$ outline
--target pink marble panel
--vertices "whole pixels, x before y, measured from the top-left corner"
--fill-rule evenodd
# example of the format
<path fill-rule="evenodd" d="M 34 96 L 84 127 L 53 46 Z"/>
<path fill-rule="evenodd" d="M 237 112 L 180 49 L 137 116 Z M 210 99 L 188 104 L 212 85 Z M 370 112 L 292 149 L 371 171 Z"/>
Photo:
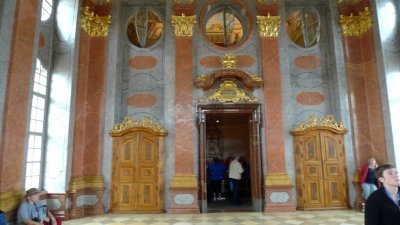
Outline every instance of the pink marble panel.
<path fill-rule="evenodd" d="M 313 70 L 318 68 L 321 66 L 321 62 L 320 58 L 316 56 L 311 55 L 309 56 L 300 56 L 296 58 L 295 57 L 294 63 L 296 66 L 297 67 L 304 70 Z"/>
<path fill-rule="evenodd" d="M 151 56 L 135 56 L 129 60 L 129 66 L 135 69 L 149 69 L 154 68 L 157 64 L 158 63 L 157 59 Z"/>
<path fill-rule="evenodd" d="M 175 37 L 176 49 L 176 68 L 175 91 L 175 174 L 193 174 L 193 143 L 194 121 L 193 117 L 194 113 L 193 106 L 193 99 L 192 95 L 193 83 L 192 77 L 193 73 L 192 56 L 192 37 Z"/>
<path fill-rule="evenodd" d="M 127 103 L 130 107 L 139 108 L 148 108 L 152 107 L 157 104 L 157 97 L 151 94 L 136 94 L 134 95 L 128 96 Z"/>
<path fill-rule="evenodd" d="M 264 74 L 263 73 L 264 85 L 264 99 L 266 112 L 265 115 L 265 138 L 267 147 L 267 151 L 266 155 L 268 162 L 267 166 L 270 173 L 282 172 L 286 172 L 285 162 L 284 143 L 283 114 L 281 82 L 280 66 L 279 61 L 279 40 L 276 38 L 261 38 L 262 65 Z"/>
<path fill-rule="evenodd" d="M 75 102 L 75 109 L 74 132 L 73 145 L 71 176 L 82 176 L 82 168 L 84 163 L 84 159 L 83 155 L 85 147 L 85 144 L 86 106 L 88 78 L 89 62 L 90 42 L 90 38 L 84 30 L 81 30 L 80 39 L 79 58 L 76 87 L 75 89 L 76 93 Z"/>
<path fill-rule="evenodd" d="M 352 37 L 344 37 L 344 44 L 346 59 L 347 63 L 362 63 L 362 48 L 360 45 L 360 41 L 359 37 L 355 37 L 351 36 Z"/>
<path fill-rule="evenodd" d="M 362 54 L 361 54 L 363 62 L 365 63 L 366 62 L 374 61 L 376 60 L 375 53 L 375 47 L 373 35 L 373 29 L 370 29 L 370 30 L 366 32 L 360 36 L 360 42 Z"/>
<path fill-rule="evenodd" d="M 302 92 L 297 95 L 296 100 L 299 104 L 306 105 L 310 105 L 310 106 L 314 105 L 318 105 L 322 104 L 325 100 L 325 96 L 322 94 L 318 92 Z"/>
<path fill-rule="evenodd" d="M 43 48 L 45 44 L 45 39 L 42 32 L 41 32 L 39 36 L 39 48 Z"/>
<path fill-rule="evenodd" d="M 83 176 L 94 176 L 101 175 L 102 156 L 101 152 L 102 148 L 102 137 L 103 131 L 102 127 L 104 114 L 103 107 L 104 109 L 104 87 L 106 67 L 107 42 L 107 38 L 90 38 L 90 53 L 89 57 L 90 59 L 89 63 L 86 95 L 85 134 L 84 164 L 83 171 Z"/>

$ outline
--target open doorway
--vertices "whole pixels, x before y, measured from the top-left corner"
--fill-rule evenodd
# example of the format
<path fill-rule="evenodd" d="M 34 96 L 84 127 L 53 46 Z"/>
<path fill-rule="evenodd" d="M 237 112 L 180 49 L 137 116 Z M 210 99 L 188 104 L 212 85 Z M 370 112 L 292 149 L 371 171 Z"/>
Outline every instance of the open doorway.
<path fill-rule="evenodd" d="M 262 207 L 262 182 L 261 159 L 259 134 L 260 126 L 260 116 L 259 105 L 205 105 L 199 107 L 200 118 L 199 129 L 200 135 L 199 168 L 200 170 L 199 183 L 202 184 L 200 190 L 200 203 L 202 212 L 256 211 L 261 211 Z M 244 171 L 241 175 L 241 179 L 237 182 L 229 178 L 229 164 L 235 157 L 239 157 L 239 161 Z M 234 186 L 239 183 L 239 201 L 233 201 L 234 191 Z M 223 175 L 215 177 L 215 169 L 224 170 Z"/>

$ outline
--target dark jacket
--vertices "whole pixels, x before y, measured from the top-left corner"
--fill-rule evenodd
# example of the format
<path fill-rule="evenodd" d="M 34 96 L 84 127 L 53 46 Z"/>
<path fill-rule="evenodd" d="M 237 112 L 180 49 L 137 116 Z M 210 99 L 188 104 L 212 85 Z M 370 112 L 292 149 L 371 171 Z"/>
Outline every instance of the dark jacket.
<path fill-rule="evenodd" d="M 395 204 L 391 198 L 387 195 L 383 187 L 381 187 L 371 194 L 368 198 L 366 202 L 365 209 L 365 225 L 400 225 L 400 211 L 399 206 Z M 400 194 L 400 187 L 399 192 Z"/>

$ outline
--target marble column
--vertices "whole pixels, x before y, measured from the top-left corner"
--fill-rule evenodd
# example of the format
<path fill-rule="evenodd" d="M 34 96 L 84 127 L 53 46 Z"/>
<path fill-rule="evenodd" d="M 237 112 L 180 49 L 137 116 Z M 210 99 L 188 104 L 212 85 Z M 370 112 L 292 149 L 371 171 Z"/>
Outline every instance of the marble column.
<path fill-rule="evenodd" d="M 382 109 L 381 91 L 379 78 L 372 25 L 372 12 L 365 1 L 361 1 L 359 5 L 339 5 L 340 17 L 340 24 L 342 28 L 345 53 L 345 58 L 351 116 L 352 127 L 356 168 L 360 168 L 370 157 L 375 157 L 379 163 L 388 161 L 386 145 L 384 121 Z M 354 204 L 355 208 L 360 208 L 363 200 L 360 193 L 361 189 L 356 187 L 356 199 Z M 354 171 L 354 187 L 359 186 L 359 171 Z"/>
<path fill-rule="evenodd" d="M 199 213 L 198 198 L 198 184 L 197 179 L 194 173 L 194 146 L 193 137 L 195 121 L 194 121 L 193 96 L 193 63 L 192 59 L 193 55 L 192 46 L 192 41 L 193 29 L 197 18 L 193 15 L 194 7 L 191 3 L 186 5 L 173 5 L 176 16 L 172 16 L 172 23 L 175 33 L 175 47 L 176 57 L 175 62 L 176 66 L 175 85 L 175 174 L 172 180 L 169 188 L 170 192 L 170 202 L 169 213 Z"/>
<path fill-rule="evenodd" d="M 30 98 L 30 88 L 34 62 L 37 49 L 38 33 L 37 23 L 40 12 L 39 1 L 33 0 L 16 0 L 13 4 L 3 3 L 6 8 L 2 9 L 11 12 L 16 12 L 12 15 L 14 19 L 9 21 L 8 25 L 11 36 L 9 40 L 10 48 L 7 62 L 1 63 L 8 63 L 8 72 L 1 76 L 6 76 L 6 80 L 4 95 L 4 103 L 2 110 L 2 116 L 0 144 L 0 208 L 7 213 L 10 219 L 14 217 L 19 204 L 24 192 L 23 182 L 25 173 L 24 172 L 26 133 L 29 128 L 27 121 L 29 121 L 28 117 Z M 2 16 L 1 21 L 2 31 L 8 26 L 2 27 L 7 20 Z"/>
<path fill-rule="evenodd" d="M 257 22 L 259 30 L 261 51 L 263 77 L 264 85 L 265 120 L 264 121 L 265 133 L 267 172 L 264 179 L 265 203 L 264 211 L 295 211 L 292 189 L 293 187 L 292 181 L 286 170 L 284 135 L 284 129 L 282 97 L 282 87 L 279 54 L 279 40 L 280 16 L 275 16 L 277 13 L 277 5 L 265 6 L 267 5 L 258 5 L 258 11 Z"/>
<path fill-rule="evenodd" d="M 82 7 L 81 14 L 81 27 L 79 43 L 78 70 L 76 88 L 75 113 L 72 160 L 71 175 L 68 190 L 68 197 L 71 201 L 71 205 L 69 209 L 69 218 L 79 218 L 87 215 L 100 214 L 104 214 L 104 208 L 102 204 L 102 196 L 105 188 L 102 173 L 102 147 L 104 108 L 105 80 L 107 52 L 108 43 L 107 38 L 111 16 L 109 15 L 111 8 L 111 4 L 104 4 L 98 5 L 88 0 Z"/>

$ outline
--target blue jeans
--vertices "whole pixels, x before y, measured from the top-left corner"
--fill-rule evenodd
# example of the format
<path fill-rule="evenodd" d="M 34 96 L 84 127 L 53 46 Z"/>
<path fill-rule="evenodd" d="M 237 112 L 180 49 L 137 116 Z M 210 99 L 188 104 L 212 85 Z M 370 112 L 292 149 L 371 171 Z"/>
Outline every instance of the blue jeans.
<path fill-rule="evenodd" d="M 369 183 L 363 183 L 362 186 L 362 194 L 365 200 L 369 197 L 370 194 L 376 190 L 377 190 L 377 186 L 375 184 Z"/>
<path fill-rule="evenodd" d="M 233 196 L 232 203 L 237 205 L 241 204 L 240 195 L 240 180 L 234 179 L 231 178 L 230 181 L 232 183 L 233 187 Z"/>

